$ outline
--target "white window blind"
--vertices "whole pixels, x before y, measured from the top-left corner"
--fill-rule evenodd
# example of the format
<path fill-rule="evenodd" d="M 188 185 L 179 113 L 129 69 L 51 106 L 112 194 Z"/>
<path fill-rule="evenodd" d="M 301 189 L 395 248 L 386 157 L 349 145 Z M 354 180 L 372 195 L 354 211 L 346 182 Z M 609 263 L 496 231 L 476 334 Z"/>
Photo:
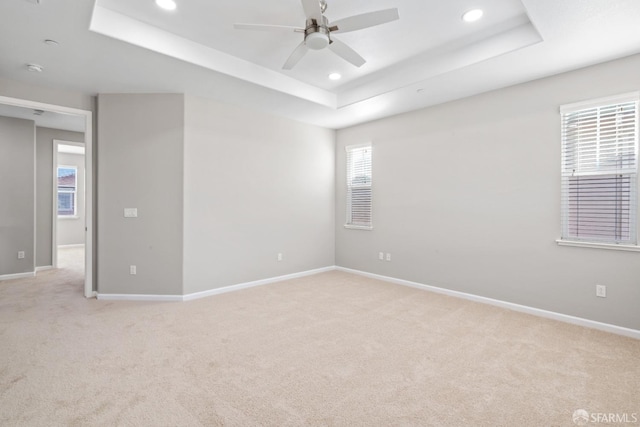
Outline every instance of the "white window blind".
<path fill-rule="evenodd" d="M 372 149 L 371 144 L 352 146 L 346 146 L 347 182 L 347 221 L 346 225 L 356 228 L 361 228 L 370 229 L 372 225 Z"/>
<path fill-rule="evenodd" d="M 638 122 L 638 93 L 561 107 L 562 129 L 562 240 L 584 241 L 600 243 L 637 244 L 636 230 L 637 218 Z"/>

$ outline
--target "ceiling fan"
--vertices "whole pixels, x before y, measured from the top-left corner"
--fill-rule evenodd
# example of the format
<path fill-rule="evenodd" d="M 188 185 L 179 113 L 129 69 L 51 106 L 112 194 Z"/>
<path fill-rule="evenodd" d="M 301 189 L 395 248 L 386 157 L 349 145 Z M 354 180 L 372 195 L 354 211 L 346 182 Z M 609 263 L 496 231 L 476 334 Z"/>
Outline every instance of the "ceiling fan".
<path fill-rule="evenodd" d="M 346 44 L 332 37 L 332 33 L 344 33 L 375 26 L 399 19 L 397 8 L 385 9 L 352 16 L 331 22 L 324 16 L 327 6 L 326 0 L 301 0 L 306 18 L 305 28 L 289 26 L 257 24 L 234 24 L 234 29 L 256 30 L 304 33 L 304 39 L 296 48 L 283 65 L 283 69 L 290 70 L 299 62 L 309 49 L 318 50 L 328 47 L 335 54 L 357 67 L 361 66 L 367 61 Z"/>

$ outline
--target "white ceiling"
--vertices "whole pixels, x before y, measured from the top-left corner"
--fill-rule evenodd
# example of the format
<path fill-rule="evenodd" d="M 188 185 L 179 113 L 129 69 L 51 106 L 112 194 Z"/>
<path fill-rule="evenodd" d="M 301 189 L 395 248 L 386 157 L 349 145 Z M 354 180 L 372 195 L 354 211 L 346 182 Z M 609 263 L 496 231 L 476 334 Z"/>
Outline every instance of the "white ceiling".
<path fill-rule="evenodd" d="M 302 34 L 234 30 L 233 23 L 256 23 L 303 26 L 305 19 L 300 0 L 215 2 L 208 0 L 177 0 L 178 10 L 171 12 L 158 9 L 151 0 L 42 0 L 16 0 L 0 2 L 0 14 L 4 21 L 0 29 L 0 76 L 32 84 L 90 93 L 145 92 L 175 92 L 191 94 L 264 111 L 329 128 L 339 128 L 448 101 L 640 52 L 640 0 L 328 0 L 327 18 L 331 21 L 379 9 L 398 8 L 401 19 L 372 28 L 331 36 L 348 44 L 368 61 L 360 68 L 354 67 L 327 50 L 309 52 L 293 70 L 285 71 L 280 67 L 303 38 Z M 470 24 L 459 19 L 464 11 L 481 7 L 485 13 L 483 20 Z M 25 71 L 27 62 L 44 65 L 42 74 Z M 333 83 L 326 77 L 337 70 L 344 78 Z M 53 47 L 42 42 L 46 39 L 56 39 L 60 44 Z"/>

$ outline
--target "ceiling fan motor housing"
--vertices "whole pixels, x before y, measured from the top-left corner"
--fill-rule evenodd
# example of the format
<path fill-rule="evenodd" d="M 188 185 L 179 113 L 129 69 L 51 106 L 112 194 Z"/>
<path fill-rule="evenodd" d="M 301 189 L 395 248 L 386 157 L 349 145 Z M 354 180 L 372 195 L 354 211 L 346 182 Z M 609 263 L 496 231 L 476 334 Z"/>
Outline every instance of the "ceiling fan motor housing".
<path fill-rule="evenodd" d="M 322 23 L 319 25 L 315 19 L 308 19 L 305 31 L 305 43 L 308 48 L 315 50 L 322 50 L 330 44 L 329 31 L 326 18 L 322 16 Z"/>

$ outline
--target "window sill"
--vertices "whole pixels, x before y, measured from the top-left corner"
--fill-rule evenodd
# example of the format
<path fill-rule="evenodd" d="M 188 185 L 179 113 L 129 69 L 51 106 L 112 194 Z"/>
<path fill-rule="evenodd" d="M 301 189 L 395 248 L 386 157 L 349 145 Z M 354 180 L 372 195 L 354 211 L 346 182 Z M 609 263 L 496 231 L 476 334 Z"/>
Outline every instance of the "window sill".
<path fill-rule="evenodd" d="M 344 228 L 349 229 L 367 230 L 371 230 L 374 228 L 371 226 L 362 226 L 346 224 L 345 223 Z"/>
<path fill-rule="evenodd" d="M 588 248 L 601 249 L 614 250 L 627 251 L 640 252 L 640 246 L 636 245 L 620 244 L 600 243 L 586 242 L 576 241 L 572 241 L 557 239 L 556 242 L 559 246 L 568 246 Z"/>

